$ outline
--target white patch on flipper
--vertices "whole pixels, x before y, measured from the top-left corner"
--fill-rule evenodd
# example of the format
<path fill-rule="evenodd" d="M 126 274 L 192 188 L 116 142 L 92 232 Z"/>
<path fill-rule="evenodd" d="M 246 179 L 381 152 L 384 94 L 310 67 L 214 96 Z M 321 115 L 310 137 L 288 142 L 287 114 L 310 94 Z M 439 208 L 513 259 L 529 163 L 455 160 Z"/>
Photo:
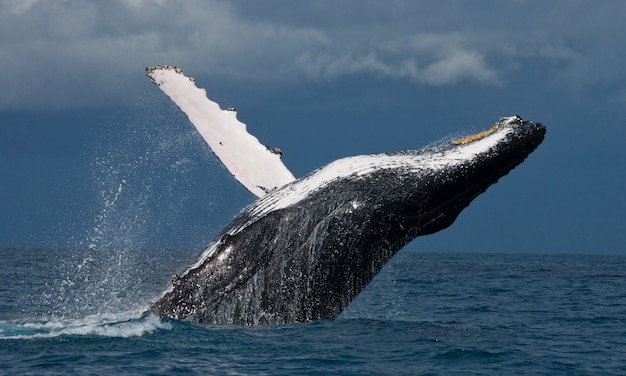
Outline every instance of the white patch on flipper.
<path fill-rule="evenodd" d="M 236 112 L 231 110 L 222 110 L 218 104 L 207 98 L 205 90 L 197 87 L 192 79 L 184 75 L 180 69 L 167 66 L 158 66 L 146 69 L 146 73 L 159 88 L 171 98 L 188 117 L 215 154 L 236 179 L 256 196 L 261 197 L 270 191 L 295 180 L 294 176 L 283 164 L 279 155 L 271 151 L 246 131 L 246 125 L 237 120 Z"/>

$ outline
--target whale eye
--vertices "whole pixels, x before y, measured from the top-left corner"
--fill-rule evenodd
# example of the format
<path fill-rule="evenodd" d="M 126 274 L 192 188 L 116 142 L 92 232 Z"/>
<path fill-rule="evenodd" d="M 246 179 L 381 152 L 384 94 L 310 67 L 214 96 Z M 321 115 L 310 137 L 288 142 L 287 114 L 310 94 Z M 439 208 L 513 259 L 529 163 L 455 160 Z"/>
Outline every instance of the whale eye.
<path fill-rule="evenodd" d="M 458 145 L 467 143 L 478 140 L 487 136 L 493 133 L 498 130 L 499 126 L 499 122 L 497 122 L 493 127 L 485 131 L 475 134 L 464 137 L 459 139 L 455 139 L 450 142 L 454 145 Z"/>

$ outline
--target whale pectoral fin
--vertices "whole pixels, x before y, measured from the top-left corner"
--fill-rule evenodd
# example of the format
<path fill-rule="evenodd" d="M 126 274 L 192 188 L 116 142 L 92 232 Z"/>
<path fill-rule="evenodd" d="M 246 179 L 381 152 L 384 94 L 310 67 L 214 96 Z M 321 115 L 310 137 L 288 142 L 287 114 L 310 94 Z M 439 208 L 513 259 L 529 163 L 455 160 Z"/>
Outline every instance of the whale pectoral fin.
<path fill-rule="evenodd" d="M 185 76 L 180 68 L 165 66 L 146 67 L 146 74 L 184 112 L 214 153 L 234 177 L 243 185 L 254 194 L 259 197 L 276 188 L 295 180 L 293 175 L 282 162 L 280 149 L 267 147 L 259 142 L 257 138 L 249 134 L 246 130 L 246 125 L 238 120 L 234 108 L 222 110 L 219 105 L 208 98 L 205 90 L 197 87 L 193 78 Z"/>

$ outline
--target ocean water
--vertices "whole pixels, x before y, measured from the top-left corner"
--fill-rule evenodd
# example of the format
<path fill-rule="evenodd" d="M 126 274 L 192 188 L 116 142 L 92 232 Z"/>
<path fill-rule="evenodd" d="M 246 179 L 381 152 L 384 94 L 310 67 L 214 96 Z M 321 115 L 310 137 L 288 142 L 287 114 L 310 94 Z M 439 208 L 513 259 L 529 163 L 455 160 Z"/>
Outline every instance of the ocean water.
<path fill-rule="evenodd" d="M 23 249 L 0 249 L 0 269 L 3 281 L 0 285 L 0 374 L 161 375 L 209 374 L 312 375 L 626 375 L 626 256 L 471 254 L 427 253 L 403 249 L 337 320 L 276 326 L 245 327 L 231 326 L 206 326 L 137 314 L 137 310 L 166 286 L 170 275 L 179 271 L 194 258 L 194 251 L 162 251 L 100 250 L 91 248 L 79 250 Z"/>

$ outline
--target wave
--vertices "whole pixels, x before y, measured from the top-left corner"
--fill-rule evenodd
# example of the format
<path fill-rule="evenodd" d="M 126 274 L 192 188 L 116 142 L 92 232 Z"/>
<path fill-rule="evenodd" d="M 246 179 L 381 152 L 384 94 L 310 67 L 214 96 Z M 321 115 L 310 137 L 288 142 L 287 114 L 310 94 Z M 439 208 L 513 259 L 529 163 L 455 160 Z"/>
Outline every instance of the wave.
<path fill-rule="evenodd" d="M 53 317 L 32 319 L 21 321 L 0 321 L 0 339 L 22 339 L 51 338 L 61 336 L 93 336 L 126 338 L 139 336 L 159 330 L 168 330 L 172 328 L 171 324 L 162 320 L 155 315 L 147 314 L 140 314 L 133 312 L 124 312 L 122 313 L 112 313 L 88 315 L 81 318 L 73 318 Z"/>

